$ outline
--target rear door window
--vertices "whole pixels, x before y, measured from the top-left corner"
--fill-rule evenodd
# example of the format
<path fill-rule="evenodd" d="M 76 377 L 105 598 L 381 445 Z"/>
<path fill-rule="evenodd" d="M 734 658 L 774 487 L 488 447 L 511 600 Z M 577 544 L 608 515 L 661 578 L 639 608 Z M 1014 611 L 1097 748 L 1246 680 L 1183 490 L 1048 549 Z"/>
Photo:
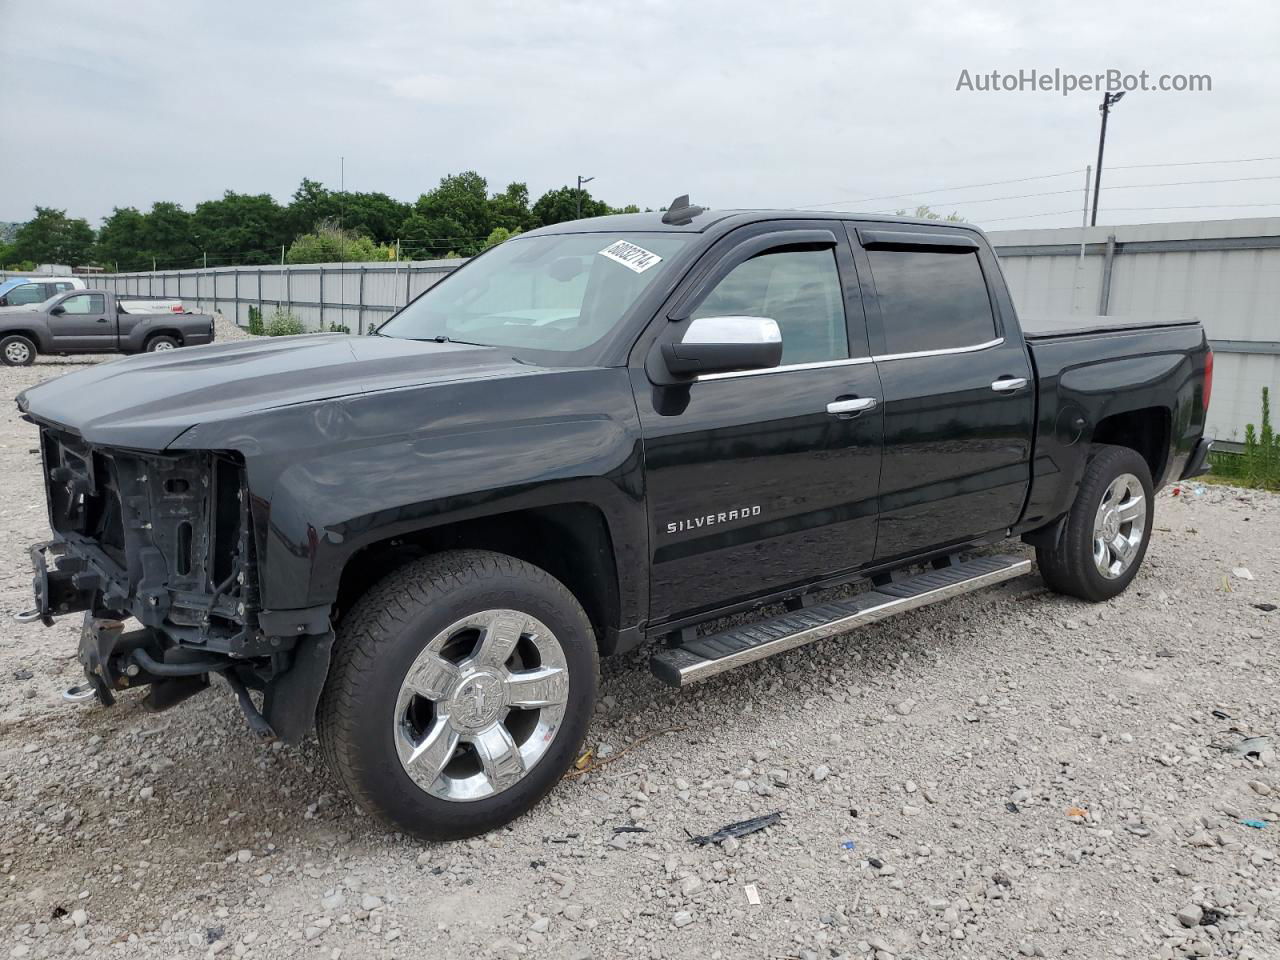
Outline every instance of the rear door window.
<path fill-rule="evenodd" d="M 911 353 L 967 347 L 988 343 L 996 337 L 995 321 L 986 283 L 975 251 L 952 252 L 892 249 L 871 249 L 867 252 L 882 321 L 886 353 L 891 354 Z"/>

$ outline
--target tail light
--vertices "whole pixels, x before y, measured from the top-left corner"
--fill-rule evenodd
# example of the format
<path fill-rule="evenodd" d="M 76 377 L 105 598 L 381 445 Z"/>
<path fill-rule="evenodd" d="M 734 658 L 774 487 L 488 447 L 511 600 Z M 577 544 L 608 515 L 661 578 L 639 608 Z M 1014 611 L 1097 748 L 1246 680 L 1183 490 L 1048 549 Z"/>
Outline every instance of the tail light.
<path fill-rule="evenodd" d="M 1204 379 L 1202 390 L 1202 399 L 1204 411 L 1207 413 L 1209 407 L 1213 383 L 1214 355 L 1211 349 L 1207 353 L 1205 362 Z"/>

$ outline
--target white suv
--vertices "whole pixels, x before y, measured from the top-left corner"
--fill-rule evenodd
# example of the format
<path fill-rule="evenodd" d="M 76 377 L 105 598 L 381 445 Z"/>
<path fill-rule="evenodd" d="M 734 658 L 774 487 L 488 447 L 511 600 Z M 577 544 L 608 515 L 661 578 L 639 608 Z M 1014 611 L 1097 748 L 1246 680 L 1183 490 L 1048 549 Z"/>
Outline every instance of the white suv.
<path fill-rule="evenodd" d="M 83 280 L 73 277 L 15 277 L 0 283 L 0 307 L 29 305 L 42 302 L 55 294 L 75 289 L 85 289 L 86 285 Z"/>

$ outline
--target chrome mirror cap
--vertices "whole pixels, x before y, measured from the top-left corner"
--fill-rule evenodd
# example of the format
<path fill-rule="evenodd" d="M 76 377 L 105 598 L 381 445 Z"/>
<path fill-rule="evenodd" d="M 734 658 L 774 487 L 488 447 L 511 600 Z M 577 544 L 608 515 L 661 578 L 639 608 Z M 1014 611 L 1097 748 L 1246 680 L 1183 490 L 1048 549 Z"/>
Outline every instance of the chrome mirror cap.
<path fill-rule="evenodd" d="M 781 332 L 775 320 L 763 317 L 743 316 L 719 316 L 715 317 L 700 317 L 692 320 L 681 342 L 687 344 L 782 344 Z"/>

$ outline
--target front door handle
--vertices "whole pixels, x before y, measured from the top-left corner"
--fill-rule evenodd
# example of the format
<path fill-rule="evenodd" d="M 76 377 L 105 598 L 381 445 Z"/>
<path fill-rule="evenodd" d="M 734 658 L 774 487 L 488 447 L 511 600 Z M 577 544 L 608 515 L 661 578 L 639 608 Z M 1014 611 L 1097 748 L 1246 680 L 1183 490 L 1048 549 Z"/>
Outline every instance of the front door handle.
<path fill-rule="evenodd" d="M 1011 377 L 999 379 L 991 383 L 991 390 L 1002 393 L 1008 393 L 1020 390 L 1027 386 L 1029 380 L 1024 377 Z"/>
<path fill-rule="evenodd" d="M 879 404 L 875 398 L 850 398 L 840 399 L 828 403 L 826 409 L 829 414 L 837 416 L 846 416 L 855 415 L 873 409 Z"/>

